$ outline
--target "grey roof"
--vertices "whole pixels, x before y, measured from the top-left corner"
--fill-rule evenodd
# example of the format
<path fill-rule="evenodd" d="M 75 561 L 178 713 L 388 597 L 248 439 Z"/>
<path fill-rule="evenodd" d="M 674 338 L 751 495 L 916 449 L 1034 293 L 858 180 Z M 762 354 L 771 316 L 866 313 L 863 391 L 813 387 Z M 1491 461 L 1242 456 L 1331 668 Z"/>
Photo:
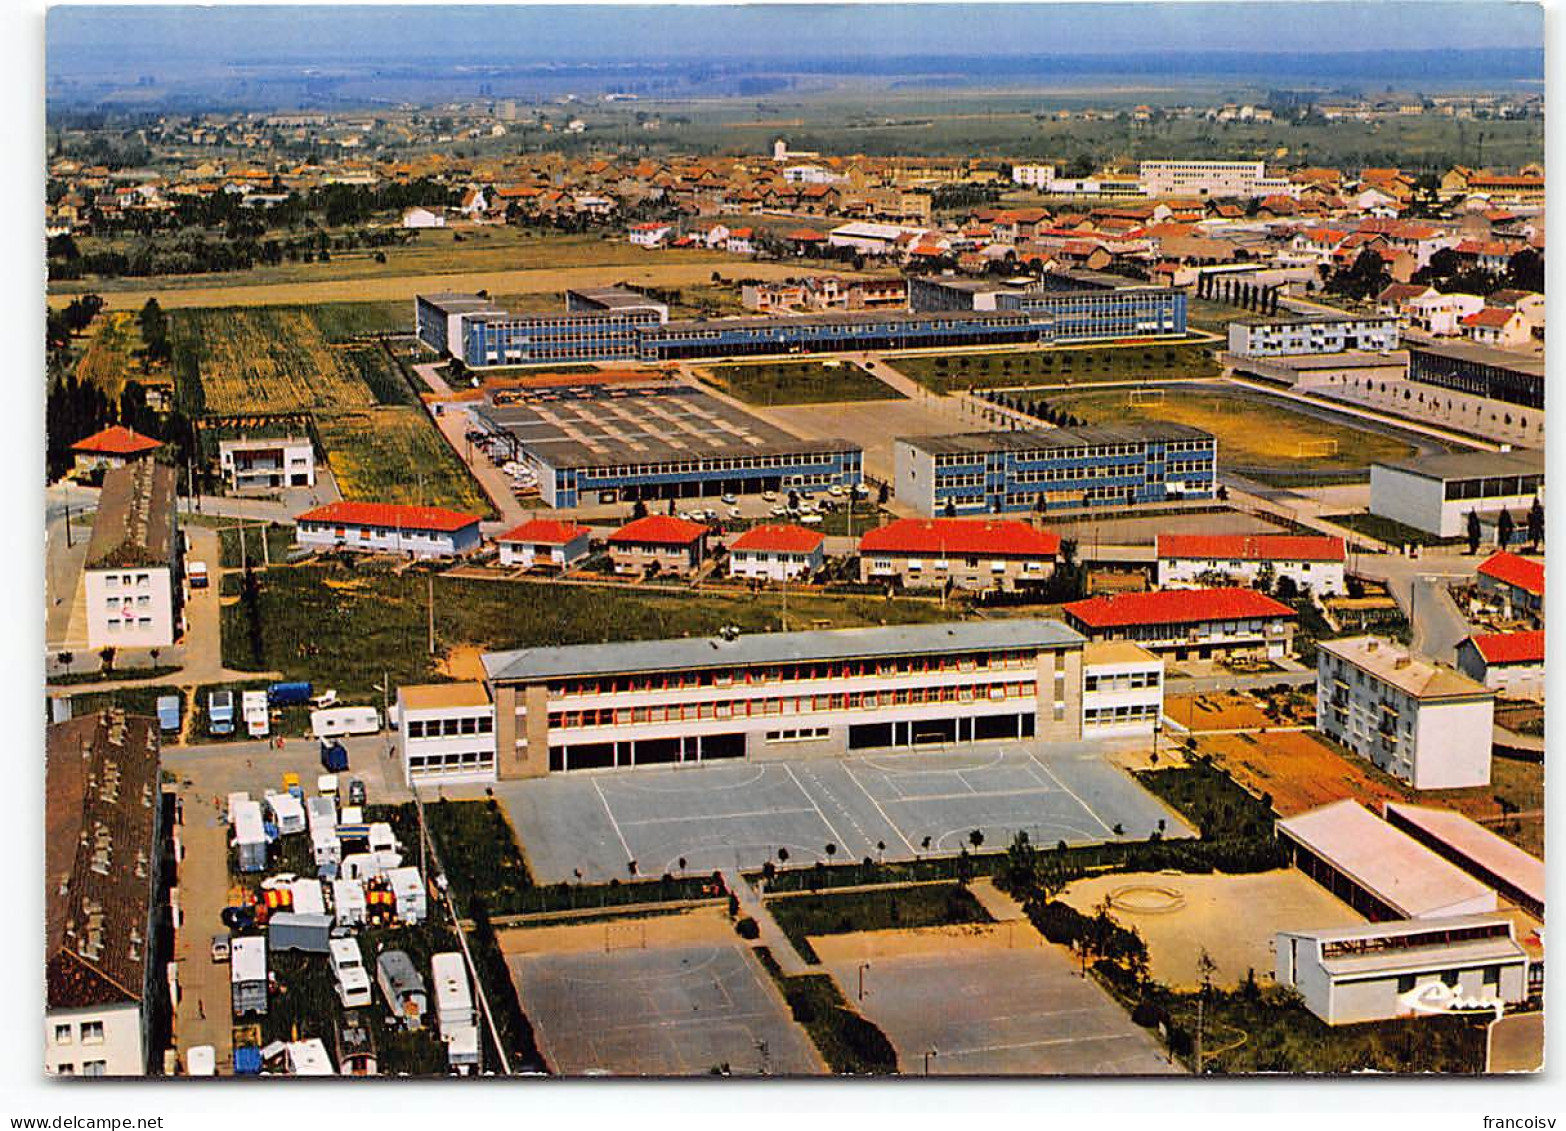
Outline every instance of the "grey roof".
<path fill-rule="evenodd" d="M 1251 326 L 1356 323 L 1396 323 L 1396 315 L 1359 314 L 1337 311 L 1289 311 L 1281 308 L 1278 313 L 1270 315 L 1248 314 L 1231 318 L 1230 322 Z"/>
<path fill-rule="evenodd" d="M 908 311 L 875 310 L 852 312 L 835 312 L 778 317 L 744 317 L 671 321 L 662 326 L 638 328 L 642 334 L 657 336 L 676 336 L 686 332 L 762 328 L 783 328 L 814 325 L 825 326 L 868 326 L 883 324 L 948 321 L 1026 325 L 1031 316 L 1022 311 L 970 311 L 966 310 Z"/>
<path fill-rule="evenodd" d="M 440 293 L 418 295 L 419 299 L 448 315 L 472 313 L 502 313 L 503 308 L 489 300 L 475 294 L 452 292 L 438 292 Z"/>
<path fill-rule="evenodd" d="M 1406 460 L 1374 464 L 1373 467 L 1381 467 L 1440 481 L 1497 476 L 1543 474 L 1545 470 L 1544 452 L 1538 450 L 1520 449 L 1507 452 L 1479 451 L 1455 452 L 1417 457 Z"/>
<path fill-rule="evenodd" d="M 1086 638 L 1056 620 L 1018 619 L 740 635 L 735 638 L 689 638 L 532 648 L 483 655 L 487 677 L 496 682 L 534 681 L 548 678 L 698 669 L 716 666 L 740 666 L 908 655 L 923 655 L 998 649 L 1081 648 Z"/>
<path fill-rule="evenodd" d="M 613 309 L 632 308 L 655 308 L 666 309 L 665 305 L 643 293 L 627 287 L 611 286 L 602 287 L 585 287 L 569 288 L 567 294 L 604 307 Z"/>
<path fill-rule="evenodd" d="M 1442 341 L 1438 342 L 1412 337 L 1404 337 L 1403 346 L 1411 352 L 1445 357 L 1513 371 L 1543 380 L 1545 376 L 1545 362 L 1542 354 L 1524 354 L 1466 342 Z"/>
<path fill-rule="evenodd" d="M 1082 426 L 1066 428 L 1012 430 L 941 435 L 899 436 L 895 440 L 931 454 L 974 454 L 1005 451 L 1028 451 L 1038 449 L 1069 449 L 1128 443 L 1214 439 L 1211 434 L 1192 427 L 1171 422 L 1128 423 L 1112 426 Z"/>
<path fill-rule="evenodd" d="M 175 522 L 176 481 L 173 468 L 144 459 L 105 472 L 85 562 L 85 568 L 149 567 L 170 564 L 173 557 Z"/>

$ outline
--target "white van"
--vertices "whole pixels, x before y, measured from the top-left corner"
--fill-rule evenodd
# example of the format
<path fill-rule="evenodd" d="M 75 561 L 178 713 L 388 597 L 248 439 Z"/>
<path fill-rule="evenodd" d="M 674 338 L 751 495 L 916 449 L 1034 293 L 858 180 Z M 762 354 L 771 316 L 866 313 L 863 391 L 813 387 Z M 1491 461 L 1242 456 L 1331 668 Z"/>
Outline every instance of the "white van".
<path fill-rule="evenodd" d="M 372 1000 L 370 981 L 364 966 L 358 942 L 350 938 L 330 939 L 330 951 L 331 965 L 338 995 L 344 1008 L 352 1009 L 370 1005 Z"/>

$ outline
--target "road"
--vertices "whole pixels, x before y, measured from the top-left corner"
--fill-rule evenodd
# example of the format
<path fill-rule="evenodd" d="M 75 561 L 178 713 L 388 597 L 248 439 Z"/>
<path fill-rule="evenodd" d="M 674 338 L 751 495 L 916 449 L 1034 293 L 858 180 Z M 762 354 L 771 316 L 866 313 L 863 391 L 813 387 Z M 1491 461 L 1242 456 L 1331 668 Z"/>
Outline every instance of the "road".
<path fill-rule="evenodd" d="M 1454 662 L 1456 646 L 1473 631 L 1448 592 L 1447 584 L 1470 581 L 1483 557 L 1443 551 L 1428 552 L 1417 559 L 1398 555 L 1358 555 L 1353 564 L 1353 572 L 1367 579 L 1382 582 L 1411 622 L 1413 650 L 1450 664 Z"/>

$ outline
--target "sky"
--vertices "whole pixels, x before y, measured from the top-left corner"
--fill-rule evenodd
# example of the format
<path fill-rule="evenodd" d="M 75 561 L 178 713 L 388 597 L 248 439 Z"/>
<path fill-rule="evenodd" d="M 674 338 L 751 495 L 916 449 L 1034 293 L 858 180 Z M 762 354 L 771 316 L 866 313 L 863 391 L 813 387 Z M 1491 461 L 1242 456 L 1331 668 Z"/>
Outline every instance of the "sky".
<path fill-rule="evenodd" d="M 108 66 L 157 65 L 161 74 L 220 66 L 380 62 L 388 66 L 437 58 L 449 64 L 538 64 L 614 60 L 819 60 L 930 55 L 1008 55 L 1125 53 L 1205 50 L 1315 52 L 1542 47 L 1542 17 L 1537 5 L 1509 0 L 1458 0 L 1441 4 L 1406 0 L 1324 0 L 1308 3 L 1255 1 L 1247 3 L 929 5 L 833 4 L 735 6 L 381 7 L 162 7 L 62 5 L 49 10 L 48 67 L 52 77 L 86 77 Z"/>

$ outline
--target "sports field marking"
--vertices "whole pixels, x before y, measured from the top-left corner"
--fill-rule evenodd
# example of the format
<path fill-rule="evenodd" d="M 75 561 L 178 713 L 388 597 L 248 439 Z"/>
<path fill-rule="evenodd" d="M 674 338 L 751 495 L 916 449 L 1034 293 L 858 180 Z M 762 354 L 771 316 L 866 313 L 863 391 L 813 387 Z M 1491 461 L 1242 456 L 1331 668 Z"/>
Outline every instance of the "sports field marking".
<path fill-rule="evenodd" d="M 763 780 L 772 766 L 756 766 L 753 774 L 743 780 L 728 784 L 718 785 L 703 785 L 681 784 L 671 788 L 666 788 L 641 782 L 617 781 L 613 784 L 628 791 L 667 795 L 686 793 L 706 793 L 747 788 Z M 698 770 L 707 768 L 705 764 L 699 764 L 693 768 Z"/>
<path fill-rule="evenodd" d="M 890 825 L 911 853 L 917 855 L 917 851 L 897 823 L 890 818 L 879 801 L 867 790 L 854 773 L 851 765 L 845 761 L 844 768 L 848 776 L 871 803 L 886 823 Z"/>
<path fill-rule="evenodd" d="M 586 985 L 598 985 L 609 984 L 624 985 L 642 982 L 665 982 L 671 979 L 696 974 L 717 962 L 720 952 L 715 948 L 711 948 L 700 964 L 680 971 L 665 971 L 636 975 L 619 975 L 612 977 L 598 978 L 566 973 L 551 973 L 550 976 L 561 982 Z"/>
<path fill-rule="evenodd" d="M 795 785 L 804 796 L 833 837 L 837 844 L 846 849 L 846 845 L 841 835 L 832 824 L 821 809 L 815 798 L 800 782 L 791 765 L 785 764 L 785 768 Z"/>
<path fill-rule="evenodd" d="M 1040 781 L 1037 788 L 1023 789 L 1006 789 L 986 791 L 975 790 L 969 785 L 967 793 L 953 793 L 916 795 L 890 800 L 886 804 L 914 804 L 927 801 L 935 802 L 983 798 L 1042 795 L 1061 792 Z"/>
<path fill-rule="evenodd" d="M 1036 765 L 1060 788 L 1073 798 L 1101 827 L 1105 833 L 1112 832 L 1112 828 L 1079 796 L 1062 782 L 1055 774 L 1030 751 L 1029 758 Z"/>
<path fill-rule="evenodd" d="M 971 826 L 948 829 L 931 842 L 936 849 L 941 849 L 950 842 L 960 849 L 966 842 L 972 830 Z M 1063 839 L 1059 834 L 1078 837 L 1085 841 L 1091 841 L 1095 839 L 1093 832 L 1063 822 L 1052 822 L 1046 827 L 1059 839 Z M 1036 842 L 1042 841 L 1043 826 L 1035 822 L 1034 824 L 1019 827 L 1021 831 L 1029 831 L 1035 838 Z M 954 843 L 950 838 L 956 838 Z"/>
<path fill-rule="evenodd" d="M 626 855 L 626 860 L 634 860 L 637 856 L 631 849 L 597 779 L 593 778 L 592 783 L 594 788 Z"/>
<path fill-rule="evenodd" d="M 770 807 L 760 810 L 715 813 L 711 814 L 667 816 L 625 821 L 624 827 L 635 828 L 652 825 L 692 823 L 763 817 L 774 815 L 794 815 L 810 813 L 812 808 L 790 808 Z"/>
<path fill-rule="evenodd" d="M 1005 762 L 1007 753 L 1003 750 L 997 750 L 986 760 L 964 765 L 946 765 L 919 767 L 888 765 L 874 758 L 863 758 L 858 760 L 890 777 L 929 774 L 959 774 L 965 772 L 992 768 Z M 901 757 L 913 757 L 918 755 L 911 753 Z"/>

